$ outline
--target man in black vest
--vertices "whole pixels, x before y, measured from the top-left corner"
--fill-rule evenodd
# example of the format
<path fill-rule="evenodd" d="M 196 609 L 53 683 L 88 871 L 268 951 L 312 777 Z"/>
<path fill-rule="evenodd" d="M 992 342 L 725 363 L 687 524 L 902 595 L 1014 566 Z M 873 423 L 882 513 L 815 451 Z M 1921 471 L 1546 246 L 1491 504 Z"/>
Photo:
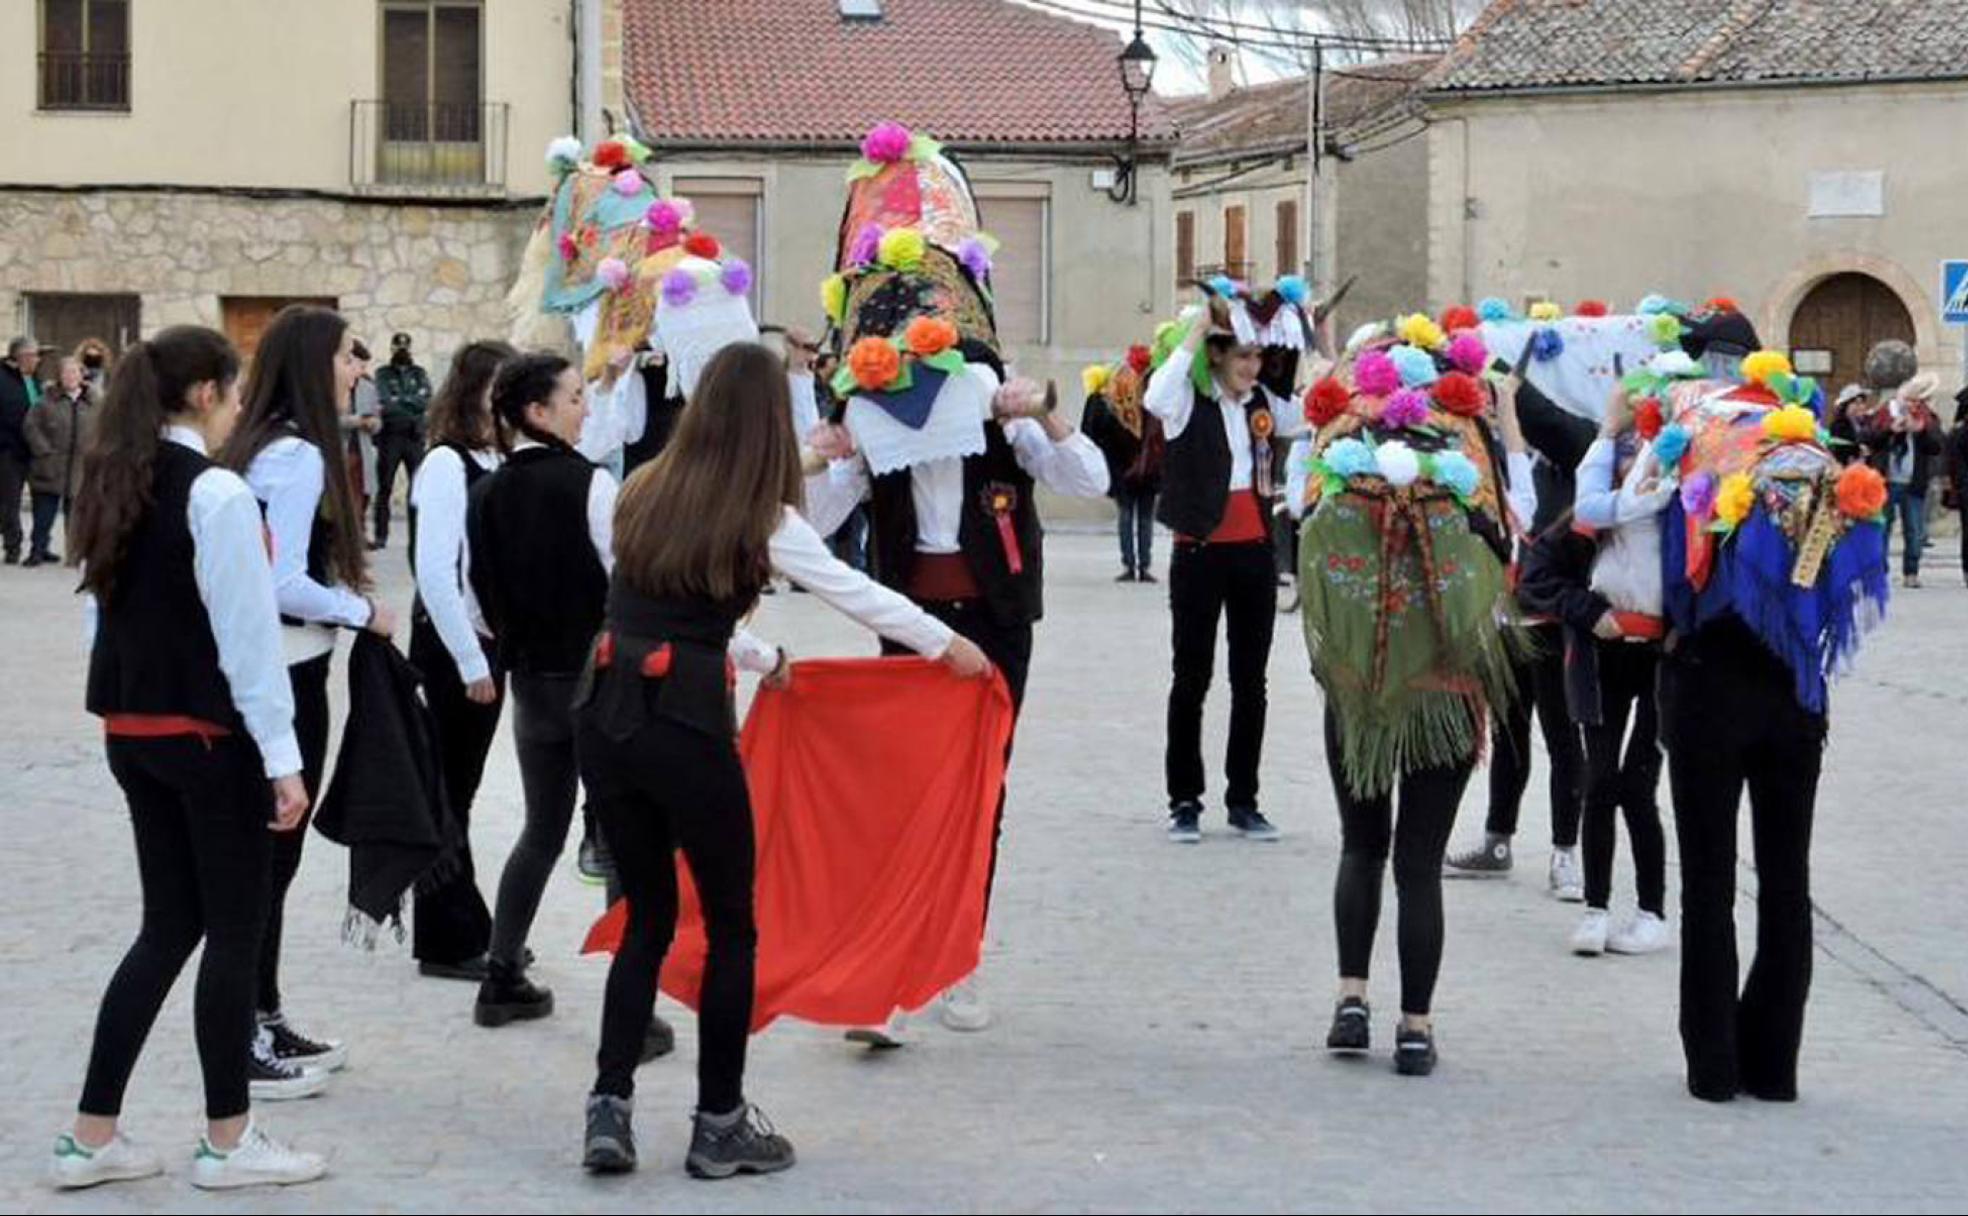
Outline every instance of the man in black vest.
<path fill-rule="evenodd" d="M 1203 709 L 1212 677 L 1218 620 L 1225 617 L 1232 701 L 1226 768 L 1225 804 L 1231 827 L 1249 840 L 1276 841 L 1279 832 L 1258 809 L 1259 772 L 1267 707 L 1266 673 L 1276 613 L 1276 575 L 1270 538 L 1271 438 L 1300 427 L 1303 417 L 1289 404 L 1303 337 L 1308 331 L 1299 303 L 1271 292 L 1257 302 L 1227 283 L 1211 287 L 1208 309 L 1189 309 L 1189 333 L 1151 378 L 1143 405 L 1160 420 L 1168 441 L 1158 519 L 1177 534 L 1169 575 L 1172 622 L 1172 681 L 1168 701 L 1165 770 L 1169 802 L 1168 838 L 1174 843 L 1199 843 L 1205 777 L 1200 744 Z"/>

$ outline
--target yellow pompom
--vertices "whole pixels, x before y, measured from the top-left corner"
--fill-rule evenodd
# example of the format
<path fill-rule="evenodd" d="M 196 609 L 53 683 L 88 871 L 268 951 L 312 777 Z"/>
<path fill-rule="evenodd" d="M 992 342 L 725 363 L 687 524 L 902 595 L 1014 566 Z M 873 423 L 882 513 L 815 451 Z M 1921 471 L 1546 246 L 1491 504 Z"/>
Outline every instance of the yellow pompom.
<path fill-rule="evenodd" d="M 1550 301 L 1541 301 L 1532 305 L 1528 312 L 1529 318 L 1534 321 L 1543 322 L 1551 322 L 1563 319 L 1563 310 L 1559 305 Z"/>
<path fill-rule="evenodd" d="M 878 251 L 882 264 L 894 270 L 911 271 L 919 267 L 926 252 L 926 243 L 921 231 L 911 228 L 897 228 L 889 231 L 881 238 Z"/>
<path fill-rule="evenodd" d="M 1782 352 L 1766 349 L 1754 353 L 1744 358 L 1741 364 L 1741 374 L 1746 383 L 1767 386 L 1769 378 L 1774 375 L 1794 375 L 1790 360 Z"/>
<path fill-rule="evenodd" d="M 1785 442 L 1810 442 L 1817 438 L 1817 419 L 1809 408 L 1793 405 L 1776 410 L 1766 415 L 1763 420 L 1763 429 L 1766 437 Z"/>
<path fill-rule="evenodd" d="M 1081 374 L 1082 383 L 1086 395 L 1091 396 L 1102 393 L 1110 381 L 1112 374 L 1110 367 L 1096 364 L 1085 367 Z"/>
<path fill-rule="evenodd" d="M 1748 515 L 1754 503 L 1754 488 L 1749 474 L 1739 472 L 1730 475 L 1722 481 L 1718 494 L 1715 508 L 1717 519 L 1731 527 L 1739 525 Z"/>
<path fill-rule="evenodd" d="M 1397 323 L 1397 332 L 1404 342 L 1424 350 L 1435 350 L 1445 346 L 1448 340 L 1446 332 L 1435 320 L 1424 314 L 1417 313 L 1401 317 Z"/>
<path fill-rule="evenodd" d="M 846 282 L 841 274 L 836 273 L 827 277 L 821 284 L 820 295 L 825 315 L 836 325 L 843 323 L 847 293 Z"/>

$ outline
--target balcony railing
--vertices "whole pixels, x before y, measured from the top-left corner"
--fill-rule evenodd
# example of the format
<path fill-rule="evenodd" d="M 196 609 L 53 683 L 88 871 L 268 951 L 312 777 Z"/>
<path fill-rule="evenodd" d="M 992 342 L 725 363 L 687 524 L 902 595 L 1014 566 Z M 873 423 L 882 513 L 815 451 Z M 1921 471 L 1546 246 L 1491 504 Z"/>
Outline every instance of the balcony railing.
<path fill-rule="evenodd" d="M 433 189 L 478 192 L 500 189 L 505 185 L 508 109 L 506 103 L 438 103 L 356 100 L 351 103 L 350 173 L 352 186 L 363 190 Z"/>
<path fill-rule="evenodd" d="M 126 53 L 42 52 L 39 57 L 39 109 L 46 110 L 128 111 L 130 107 L 130 55 Z"/>

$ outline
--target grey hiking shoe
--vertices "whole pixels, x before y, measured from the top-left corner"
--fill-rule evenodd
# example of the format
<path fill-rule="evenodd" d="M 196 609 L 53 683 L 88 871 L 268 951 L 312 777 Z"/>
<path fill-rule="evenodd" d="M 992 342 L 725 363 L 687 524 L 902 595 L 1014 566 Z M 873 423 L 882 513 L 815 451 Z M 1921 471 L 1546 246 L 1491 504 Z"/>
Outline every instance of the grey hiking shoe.
<path fill-rule="evenodd" d="M 726 1116 L 713 1116 L 700 1111 L 695 1115 L 692 1141 L 686 1161 L 687 1173 L 701 1179 L 725 1179 L 741 1173 L 762 1174 L 785 1170 L 795 1163 L 794 1149 L 788 1140 L 778 1133 L 755 1104 L 745 1103 Z"/>
<path fill-rule="evenodd" d="M 583 1167 L 592 1173 L 625 1173 L 635 1169 L 637 1162 L 631 1119 L 633 1107 L 632 1100 L 604 1094 L 591 1094 L 587 1099 Z"/>

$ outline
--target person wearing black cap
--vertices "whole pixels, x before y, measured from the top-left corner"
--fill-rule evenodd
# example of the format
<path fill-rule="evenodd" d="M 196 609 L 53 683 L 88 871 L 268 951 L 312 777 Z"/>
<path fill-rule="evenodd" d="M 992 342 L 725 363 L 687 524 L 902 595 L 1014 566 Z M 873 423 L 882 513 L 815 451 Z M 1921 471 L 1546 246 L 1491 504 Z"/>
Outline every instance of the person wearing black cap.
<path fill-rule="evenodd" d="M 400 465 L 413 479 L 424 448 L 424 419 L 433 391 L 427 372 L 414 361 L 411 334 L 399 332 L 392 336 L 390 362 L 376 372 L 375 382 L 382 409 L 382 428 L 376 439 L 377 463 L 373 548 L 380 549 L 387 545 L 395 476 Z"/>

